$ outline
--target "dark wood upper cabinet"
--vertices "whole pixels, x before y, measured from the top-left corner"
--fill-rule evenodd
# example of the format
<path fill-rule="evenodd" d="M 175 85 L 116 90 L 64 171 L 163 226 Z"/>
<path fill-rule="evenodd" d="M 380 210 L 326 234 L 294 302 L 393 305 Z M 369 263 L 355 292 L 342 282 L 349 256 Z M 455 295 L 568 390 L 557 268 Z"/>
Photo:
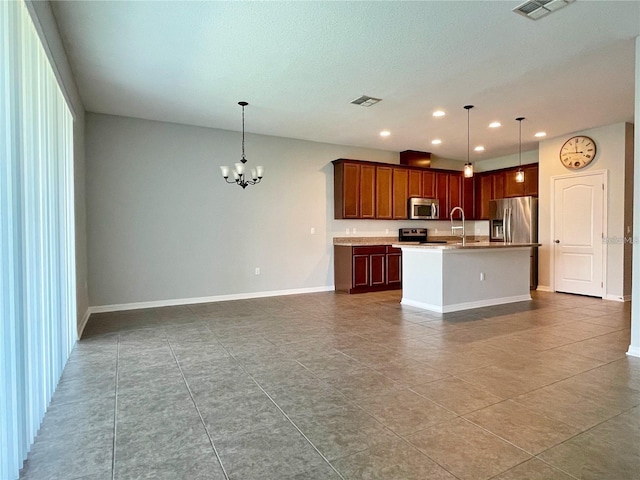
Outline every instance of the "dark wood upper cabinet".
<path fill-rule="evenodd" d="M 376 167 L 372 165 L 360 165 L 360 218 L 366 218 L 371 219 L 376 218 Z"/>
<path fill-rule="evenodd" d="M 448 219 L 450 210 L 449 207 L 449 174 L 444 172 L 436 172 L 436 197 L 439 201 L 440 214 L 439 217 L 441 219 Z"/>
<path fill-rule="evenodd" d="M 462 175 L 462 183 L 463 187 L 462 196 L 462 206 L 465 213 L 466 218 L 471 219 L 476 219 L 475 204 L 475 184 L 474 177 L 466 178 Z"/>
<path fill-rule="evenodd" d="M 376 166 L 376 218 L 381 219 L 393 219 L 393 185 L 392 181 L 393 175 L 393 168 L 384 166 Z"/>
<path fill-rule="evenodd" d="M 423 172 L 419 170 L 408 170 L 408 197 L 423 197 Z"/>
<path fill-rule="evenodd" d="M 525 173 L 525 183 L 515 183 L 515 173 L 518 167 L 478 173 L 472 178 L 464 178 L 462 172 L 456 171 L 420 168 L 355 160 L 339 159 L 334 161 L 334 211 L 336 219 L 408 219 L 407 201 L 411 197 L 437 198 L 440 203 L 440 219 L 449 219 L 449 214 L 454 207 L 459 206 L 463 208 L 467 219 L 489 219 L 489 201 L 493 199 L 520 196 L 538 196 L 538 164 L 532 164 L 521 166 Z M 460 214 L 456 213 L 454 218 L 460 218 Z"/>
<path fill-rule="evenodd" d="M 408 216 L 408 186 L 409 172 L 407 169 L 397 168 L 393 168 L 393 219 L 406 219 Z"/>
<path fill-rule="evenodd" d="M 454 173 L 449 174 L 449 205 L 448 209 L 450 213 L 454 207 L 459 207 L 463 208 L 463 200 L 462 202 L 463 194 L 462 181 L 463 177 L 462 174 Z M 460 212 L 457 210 L 453 217 L 455 219 L 461 219 L 462 217 Z"/>
<path fill-rule="evenodd" d="M 530 165 L 523 168 L 525 174 L 524 191 L 524 196 L 538 196 L 539 167 L 536 163 L 535 165 Z"/>
<path fill-rule="evenodd" d="M 440 215 L 439 219 L 449 219 L 451 210 L 456 206 L 463 207 L 463 176 L 461 172 L 455 171 L 451 172 L 445 171 L 437 171 L 435 174 L 435 196 L 439 201 Z M 460 212 L 456 212 L 453 218 L 461 218 Z"/>
<path fill-rule="evenodd" d="M 422 171 L 422 196 L 428 198 L 436 198 L 436 173 L 433 171 Z"/>
<path fill-rule="evenodd" d="M 475 184 L 476 188 L 475 200 L 476 214 L 477 219 L 489 219 L 489 202 L 494 199 L 505 198 L 520 196 L 538 196 L 538 164 L 530 164 L 522 167 L 525 173 L 525 183 L 519 183 L 515 182 L 515 176 L 518 166 L 497 171 L 483 172 L 478 174 Z"/>
<path fill-rule="evenodd" d="M 493 197 L 493 176 L 488 174 L 476 175 L 477 180 L 476 183 L 476 218 L 481 219 L 489 219 L 489 202 Z"/>
<path fill-rule="evenodd" d="M 503 171 L 498 173 L 492 173 L 492 199 L 501 198 L 505 198 L 504 189 L 504 175 Z"/>
<path fill-rule="evenodd" d="M 518 167 L 503 171 L 504 179 L 504 197 L 531 196 L 538 196 L 538 164 L 534 165 L 527 165 L 522 167 L 525 177 L 523 183 L 517 183 L 515 180 L 516 174 Z"/>
<path fill-rule="evenodd" d="M 334 165 L 334 213 L 335 218 L 359 218 L 360 214 L 360 164 L 340 163 Z"/>
<path fill-rule="evenodd" d="M 504 198 L 523 196 L 524 192 L 524 183 L 517 183 L 515 178 L 517 174 L 514 172 L 505 172 L 504 177 Z"/>

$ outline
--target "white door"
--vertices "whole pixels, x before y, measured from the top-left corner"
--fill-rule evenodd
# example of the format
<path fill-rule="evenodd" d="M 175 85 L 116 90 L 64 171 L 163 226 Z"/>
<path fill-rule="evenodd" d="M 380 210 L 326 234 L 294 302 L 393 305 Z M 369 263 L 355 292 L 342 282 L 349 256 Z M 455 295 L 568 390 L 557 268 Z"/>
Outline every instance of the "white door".
<path fill-rule="evenodd" d="M 553 227 L 554 271 L 554 291 L 603 297 L 603 226 L 605 173 L 597 172 L 593 174 L 554 178 L 554 223 Z"/>

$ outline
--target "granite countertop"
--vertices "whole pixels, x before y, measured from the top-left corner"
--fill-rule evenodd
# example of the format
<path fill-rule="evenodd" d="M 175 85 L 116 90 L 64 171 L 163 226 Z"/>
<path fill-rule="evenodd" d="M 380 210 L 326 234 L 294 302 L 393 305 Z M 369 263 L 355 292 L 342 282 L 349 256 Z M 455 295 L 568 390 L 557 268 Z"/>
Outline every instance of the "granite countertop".
<path fill-rule="evenodd" d="M 333 242 L 334 246 L 367 246 L 390 245 L 395 245 L 399 246 L 408 245 L 420 245 L 429 246 L 418 242 L 400 242 L 397 236 L 388 236 L 384 237 L 334 237 Z M 438 236 L 434 237 L 428 237 L 427 241 L 440 242 L 446 241 L 448 244 L 438 243 L 432 246 L 438 246 L 445 247 L 451 243 L 459 242 L 461 238 L 452 236 Z M 467 236 L 467 242 L 483 242 L 488 243 L 488 238 L 485 236 Z"/>
<path fill-rule="evenodd" d="M 511 243 L 497 242 L 475 241 L 467 240 L 463 245 L 461 241 L 444 244 L 417 244 L 409 245 L 401 243 L 392 244 L 397 247 L 410 246 L 420 249 L 442 250 L 481 249 L 500 249 L 511 248 L 534 247 L 538 247 L 542 245 L 538 243 Z"/>

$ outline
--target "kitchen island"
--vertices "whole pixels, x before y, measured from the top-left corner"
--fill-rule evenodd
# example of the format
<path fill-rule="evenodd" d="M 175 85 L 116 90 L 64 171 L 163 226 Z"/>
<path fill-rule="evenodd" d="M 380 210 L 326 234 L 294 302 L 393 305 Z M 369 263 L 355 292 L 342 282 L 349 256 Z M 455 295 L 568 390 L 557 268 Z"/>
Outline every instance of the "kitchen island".
<path fill-rule="evenodd" d="M 530 248 L 540 246 L 536 243 L 466 242 L 459 243 L 410 245 L 398 243 L 392 246 L 402 248 L 402 304 L 440 313 L 452 312 L 487 306 L 531 300 L 530 289 Z"/>

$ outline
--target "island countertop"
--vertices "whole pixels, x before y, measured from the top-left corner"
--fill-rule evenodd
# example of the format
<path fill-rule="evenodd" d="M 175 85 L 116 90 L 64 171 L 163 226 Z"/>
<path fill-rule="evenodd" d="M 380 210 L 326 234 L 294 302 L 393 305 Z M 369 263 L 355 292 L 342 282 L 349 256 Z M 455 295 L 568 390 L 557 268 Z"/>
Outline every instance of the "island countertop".
<path fill-rule="evenodd" d="M 460 242 L 447 242 L 446 244 L 415 243 L 411 244 L 398 242 L 391 245 L 394 247 L 399 248 L 406 248 L 432 250 L 459 250 L 482 249 L 489 249 L 493 250 L 497 249 L 514 248 L 528 248 L 542 246 L 538 243 L 516 243 L 494 242 L 484 242 L 470 241 Z"/>

